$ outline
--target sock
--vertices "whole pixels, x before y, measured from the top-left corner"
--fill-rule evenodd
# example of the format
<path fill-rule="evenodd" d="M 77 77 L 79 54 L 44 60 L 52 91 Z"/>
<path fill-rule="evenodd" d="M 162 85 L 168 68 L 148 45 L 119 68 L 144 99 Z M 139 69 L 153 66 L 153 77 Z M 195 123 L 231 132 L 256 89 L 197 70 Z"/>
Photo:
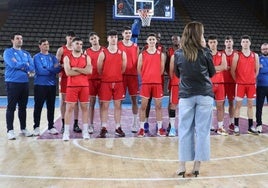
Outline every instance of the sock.
<path fill-rule="evenodd" d="M 175 118 L 169 118 L 169 123 L 170 121 L 171 128 L 175 128 Z"/>
<path fill-rule="evenodd" d="M 62 125 L 64 128 L 65 121 L 66 120 L 62 119 Z"/>
<path fill-rule="evenodd" d="M 116 123 L 116 129 L 117 129 L 122 125 L 120 123 Z"/>
<path fill-rule="evenodd" d="M 88 124 L 86 123 L 84 124 L 83 125 L 83 131 L 88 131 Z"/>
<path fill-rule="evenodd" d="M 145 122 L 148 122 L 148 118 L 145 118 Z"/>
<path fill-rule="evenodd" d="M 78 126 L 78 119 L 75 119 L 74 121 L 74 125 L 77 126 Z"/>
<path fill-rule="evenodd" d="M 157 124 L 158 130 L 162 128 L 162 121 L 157 121 Z"/>
<path fill-rule="evenodd" d="M 233 124 L 234 124 L 234 118 L 230 118 L 230 123 Z"/>
<path fill-rule="evenodd" d="M 70 125 L 66 124 L 65 123 L 64 130 L 65 135 L 66 133 L 69 134 L 69 129 Z"/>
<path fill-rule="evenodd" d="M 107 123 L 105 122 L 101 122 L 101 126 L 106 128 L 107 127 Z"/>
<path fill-rule="evenodd" d="M 169 115 L 170 119 L 169 117 L 170 126 L 173 128 L 175 128 L 175 124 L 174 126 L 175 122 L 175 115 L 176 111 L 172 109 L 170 109 L 169 111 Z"/>
<path fill-rule="evenodd" d="M 253 125 L 253 119 L 248 119 L 248 124 L 250 129 Z"/>
<path fill-rule="evenodd" d="M 140 128 L 144 129 L 144 123 L 146 122 L 140 122 Z"/>
<path fill-rule="evenodd" d="M 137 114 L 133 114 L 133 125 L 136 125 L 137 123 Z"/>
<path fill-rule="evenodd" d="M 234 118 L 234 124 L 235 126 L 239 126 L 239 118 Z"/>
<path fill-rule="evenodd" d="M 223 128 L 223 121 L 218 121 L 218 128 Z"/>

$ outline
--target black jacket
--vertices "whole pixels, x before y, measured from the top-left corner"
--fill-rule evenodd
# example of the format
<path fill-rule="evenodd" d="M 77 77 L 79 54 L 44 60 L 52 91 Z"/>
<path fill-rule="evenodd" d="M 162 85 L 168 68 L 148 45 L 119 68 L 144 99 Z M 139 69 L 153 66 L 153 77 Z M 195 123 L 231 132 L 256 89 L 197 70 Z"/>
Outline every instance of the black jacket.
<path fill-rule="evenodd" d="M 176 76 L 180 78 L 179 91 L 179 97 L 182 98 L 187 98 L 193 96 L 199 95 L 215 97 L 214 96 L 212 89 L 212 83 L 210 79 L 216 72 L 213 62 L 211 51 L 207 48 L 198 51 L 198 57 L 196 61 L 194 62 L 190 62 L 185 59 L 182 49 L 176 51 L 175 54 L 174 65 L 174 69 Z"/>

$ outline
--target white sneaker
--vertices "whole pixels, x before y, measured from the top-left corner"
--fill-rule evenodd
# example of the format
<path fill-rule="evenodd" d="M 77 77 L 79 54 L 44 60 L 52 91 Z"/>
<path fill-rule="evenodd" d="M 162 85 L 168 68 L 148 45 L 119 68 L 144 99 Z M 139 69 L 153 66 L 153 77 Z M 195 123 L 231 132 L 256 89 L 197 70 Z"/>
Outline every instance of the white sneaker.
<path fill-rule="evenodd" d="M 82 133 L 83 139 L 89 139 L 90 137 L 89 133 L 88 132 L 90 131 L 86 130 L 84 131 L 83 129 Z"/>
<path fill-rule="evenodd" d="M 176 129 L 173 127 L 171 127 L 168 135 L 170 137 L 175 137 L 176 135 Z"/>
<path fill-rule="evenodd" d="M 64 132 L 63 135 L 62 140 L 65 141 L 69 141 L 70 137 L 69 139 L 69 131 L 68 133 Z"/>
<path fill-rule="evenodd" d="M 134 123 L 131 128 L 131 132 L 133 133 L 137 133 L 138 131 L 138 126 Z"/>
<path fill-rule="evenodd" d="M 39 127 L 36 127 L 33 131 L 33 136 L 39 136 L 40 135 L 40 131 Z"/>
<path fill-rule="evenodd" d="M 221 135 L 226 136 L 228 135 L 227 131 L 222 127 L 221 127 L 217 129 L 217 134 Z"/>
<path fill-rule="evenodd" d="M 7 133 L 8 140 L 15 140 L 16 138 L 14 130 L 9 130 Z"/>
<path fill-rule="evenodd" d="M 34 135 L 26 129 L 22 129 L 24 130 L 21 130 L 21 134 L 25 136 L 26 137 L 30 137 Z"/>
<path fill-rule="evenodd" d="M 94 126 L 93 125 L 89 125 L 88 129 L 88 133 L 91 134 L 93 134 L 94 130 Z"/>
<path fill-rule="evenodd" d="M 262 125 L 258 125 L 256 128 L 256 130 L 259 132 L 257 133 L 262 133 Z"/>
<path fill-rule="evenodd" d="M 234 133 L 235 135 L 239 135 L 240 133 L 239 126 L 235 126 L 234 129 Z"/>
<path fill-rule="evenodd" d="M 54 128 L 52 128 L 48 130 L 48 133 L 54 135 L 56 135 L 60 133 Z"/>

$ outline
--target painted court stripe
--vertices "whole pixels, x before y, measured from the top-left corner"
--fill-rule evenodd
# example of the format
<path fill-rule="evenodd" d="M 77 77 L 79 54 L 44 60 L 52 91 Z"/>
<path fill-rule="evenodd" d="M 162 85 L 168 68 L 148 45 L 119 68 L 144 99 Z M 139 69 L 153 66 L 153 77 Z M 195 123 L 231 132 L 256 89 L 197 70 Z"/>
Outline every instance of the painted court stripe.
<path fill-rule="evenodd" d="M 56 177 L 50 176 L 28 176 L 10 175 L 6 175 L 0 174 L 0 178 L 5 178 L 24 179 L 33 179 L 52 180 L 66 180 L 89 181 L 176 181 L 181 180 L 179 181 L 196 180 L 215 179 L 219 179 L 226 178 L 224 179 L 232 178 L 247 177 L 260 176 L 264 176 L 268 175 L 268 172 L 264 172 L 262 173 L 245 174 L 237 175 L 229 175 L 219 176 L 199 177 L 188 177 L 184 178 L 180 177 L 176 178 L 95 178 L 91 177 L 87 178 L 79 177 L 60 177 L 54 176 Z"/>
<path fill-rule="evenodd" d="M 133 160 L 148 161 L 166 162 L 178 162 L 178 160 L 166 159 L 154 159 L 148 158 L 132 157 L 124 156 L 120 155 L 110 154 L 105 153 L 96 151 L 86 148 L 82 146 L 78 143 L 78 140 L 73 140 L 73 144 L 77 147 L 85 151 L 99 155 L 116 158 L 125 159 Z M 210 159 L 212 161 L 217 161 L 222 160 L 233 159 L 247 157 L 255 155 L 266 152 L 268 151 L 268 146 L 267 148 L 254 152 L 242 155 L 233 156 L 227 157 L 218 158 Z M 146 137 L 145 139 L 147 139 Z"/>

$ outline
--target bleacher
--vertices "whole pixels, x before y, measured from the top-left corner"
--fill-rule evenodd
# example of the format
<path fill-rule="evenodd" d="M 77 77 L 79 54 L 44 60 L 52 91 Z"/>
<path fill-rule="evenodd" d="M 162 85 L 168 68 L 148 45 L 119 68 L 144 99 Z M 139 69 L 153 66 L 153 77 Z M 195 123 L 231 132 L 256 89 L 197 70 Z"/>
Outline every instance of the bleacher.
<path fill-rule="evenodd" d="M 1 42 L 0 47 L 0 54 L 2 54 L 5 48 L 11 46 L 10 35 L 13 32 L 20 32 L 23 34 L 24 42 L 24 49 L 29 51 L 32 55 L 39 52 L 38 41 L 41 38 L 47 38 L 50 43 L 50 51 L 55 54 L 58 48 L 65 43 L 65 32 L 68 30 L 74 30 L 78 36 L 87 41 L 89 31 L 92 30 L 93 25 L 92 23 L 94 10 L 93 12 L 94 3 L 93 1 L 81 0 L 71 1 L 73 0 L 48 0 L 44 1 L 36 0 L 22 0 L 24 1 L 19 1 L 10 8 L 10 15 L 1 29 L 0 34 L 0 38 Z"/>
<path fill-rule="evenodd" d="M 260 21 L 242 4 L 240 0 L 223 0 L 219 1 L 209 0 L 199 0 L 198 3 L 194 0 L 182 0 L 184 5 L 188 12 L 191 19 L 199 21 L 203 23 L 205 27 L 205 38 L 210 34 L 217 34 L 219 38 L 219 49 L 224 49 L 224 37 L 227 35 L 232 35 L 234 39 L 234 47 L 237 49 L 241 49 L 240 42 L 240 37 L 245 34 L 251 36 L 252 40 L 251 49 L 259 54 L 261 44 L 268 41 L 268 29 L 265 24 Z"/>

